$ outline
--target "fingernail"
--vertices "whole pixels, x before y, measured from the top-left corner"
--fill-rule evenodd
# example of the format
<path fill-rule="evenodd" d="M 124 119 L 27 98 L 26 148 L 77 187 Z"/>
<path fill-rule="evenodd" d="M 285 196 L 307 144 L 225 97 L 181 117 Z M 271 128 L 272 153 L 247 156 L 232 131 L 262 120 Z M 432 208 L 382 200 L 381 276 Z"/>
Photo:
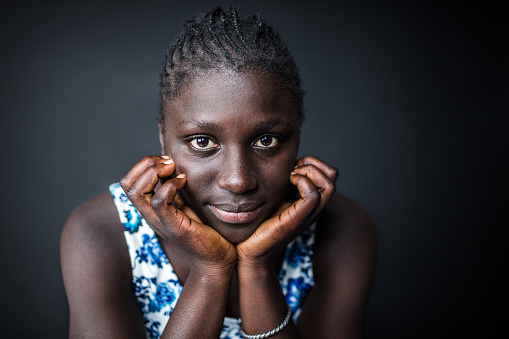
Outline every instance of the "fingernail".
<path fill-rule="evenodd" d="M 179 174 L 176 178 L 183 178 L 187 176 L 183 173 Z"/>
<path fill-rule="evenodd" d="M 165 159 L 169 159 L 171 158 L 167 155 L 162 155 L 161 158 Z"/>
<path fill-rule="evenodd" d="M 299 173 L 293 172 L 291 172 L 291 175 L 295 175 Z"/>
<path fill-rule="evenodd" d="M 165 164 L 173 164 L 173 159 L 169 159 L 171 160 L 168 160 L 162 163 Z"/>

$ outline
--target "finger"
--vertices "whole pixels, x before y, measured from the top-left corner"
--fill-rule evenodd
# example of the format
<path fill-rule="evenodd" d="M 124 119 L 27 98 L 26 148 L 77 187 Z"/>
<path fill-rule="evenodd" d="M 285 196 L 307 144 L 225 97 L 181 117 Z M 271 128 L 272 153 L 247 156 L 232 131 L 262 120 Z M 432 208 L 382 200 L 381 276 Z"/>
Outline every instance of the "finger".
<path fill-rule="evenodd" d="M 181 198 L 178 192 L 173 201 L 173 205 L 177 207 L 175 208 L 181 209 L 185 207 L 185 203 L 184 202 Z"/>
<path fill-rule="evenodd" d="M 318 204 L 320 199 L 320 194 L 309 178 L 303 175 L 296 173 L 292 173 L 290 180 L 292 184 L 296 186 L 300 193 L 300 198 L 279 214 L 262 223 L 253 234 L 252 236 L 242 243 L 241 250 L 247 248 L 253 247 L 255 252 L 261 253 L 265 253 L 275 246 L 287 244 L 292 239 L 308 225 L 313 211 Z"/>
<path fill-rule="evenodd" d="M 272 216 L 275 216 L 280 214 L 286 209 L 290 207 L 293 203 L 294 202 L 288 202 L 284 201 Z"/>
<path fill-rule="evenodd" d="M 296 220 L 300 220 L 309 216 L 316 207 L 320 203 L 321 195 L 317 188 L 308 177 L 297 173 L 293 173 L 290 177 L 290 182 L 296 186 L 300 194 L 300 198 L 295 202 L 280 215 L 284 217 L 286 212 L 290 213 L 287 215 L 292 221 Z"/>
<path fill-rule="evenodd" d="M 147 168 L 127 190 L 125 190 L 126 195 L 136 208 L 142 213 L 149 213 L 146 211 L 151 210 L 150 203 L 150 199 L 154 194 L 154 190 L 160 178 L 167 177 L 173 173 L 175 167 L 173 163 L 158 163 Z"/>
<path fill-rule="evenodd" d="M 313 165 L 320 169 L 331 181 L 335 183 L 337 181 L 338 175 L 338 170 L 334 167 L 327 164 L 321 160 L 316 157 L 308 155 L 307 155 L 297 160 L 296 167 L 302 166 L 305 165 Z"/>
<path fill-rule="evenodd" d="M 181 207 L 182 208 L 176 207 L 179 209 L 191 219 L 199 223 L 203 223 L 199 218 L 197 215 L 189 206 L 185 205 Z M 178 198 L 178 193 L 177 196 L 176 198 Z"/>
<path fill-rule="evenodd" d="M 186 178 L 184 174 L 180 174 L 180 175 L 165 182 L 153 196 L 150 200 L 151 207 L 164 225 L 169 225 L 162 231 L 168 235 L 180 235 L 184 230 L 188 228 L 192 221 L 182 212 L 173 205 L 173 203 L 178 191 L 183 188 L 186 182 Z"/>
<path fill-rule="evenodd" d="M 305 227 L 310 219 L 315 208 L 318 204 L 320 199 L 320 195 L 317 189 L 310 180 L 305 176 L 296 173 L 291 175 L 290 180 L 298 189 L 301 194 L 300 198 L 286 209 L 280 214 L 274 218 L 269 220 L 273 222 L 264 223 L 257 229 L 253 235 L 257 240 L 258 243 L 263 243 L 270 244 L 274 242 L 274 234 L 277 233 L 280 241 L 285 243 L 291 239 Z"/>
<path fill-rule="evenodd" d="M 127 174 L 122 177 L 119 183 L 124 190 L 125 191 L 131 187 L 141 174 L 145 172 L 149 167 L 163 162 L 172 161 L 168 156 L 156 156 L 150 155 L 152 156 L 146 156 L 139 161 Z"/>
<path fill-rule="evenodd" d="M 307 164 L 298 167 L 294 169 L 293 173 L 297 173 L 308 177 L 311 181 L 317 188 L 321 195 L 321 200 L 327 202 L 334 193 L 336 189 L 335 183 L 319 168 L 313 165 Z"/>
<path fill-rule="evenodd" d="M 280 215 L 284 217 L 284 212 L 288 212 L 288 218 L 295 219 L 305 218 L 307 225 L 309 221 L 313 221 L 329 200 L 326 198 L 322 199 L 322 195 L 319 190 L 309 177 L 292 171 L 290 178 L 291 183 L 297 186 L 298 189 L 301 196 L 293 205 Z"/>

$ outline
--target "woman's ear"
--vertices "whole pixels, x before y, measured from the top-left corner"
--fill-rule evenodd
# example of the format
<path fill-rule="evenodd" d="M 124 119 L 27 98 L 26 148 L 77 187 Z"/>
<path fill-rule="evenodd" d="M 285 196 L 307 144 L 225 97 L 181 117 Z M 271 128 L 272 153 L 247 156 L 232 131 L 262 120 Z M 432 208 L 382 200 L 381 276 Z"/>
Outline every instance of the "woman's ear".
<path fill-rule="evenodd" d="M 161 147 L 161 155 L 168 155 L 165 150 L 164 143 L 164 127 L 163 123 L 159 122 L 158 124 L 159 130 L 159 139 Z"/>

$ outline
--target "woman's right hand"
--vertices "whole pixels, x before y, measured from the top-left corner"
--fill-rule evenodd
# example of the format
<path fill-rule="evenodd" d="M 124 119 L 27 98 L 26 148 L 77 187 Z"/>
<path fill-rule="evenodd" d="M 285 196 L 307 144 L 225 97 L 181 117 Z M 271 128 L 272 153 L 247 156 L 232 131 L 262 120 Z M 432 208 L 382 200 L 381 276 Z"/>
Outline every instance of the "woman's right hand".
<path fill-rule="evenodd" d="M 175 170 L 175 164 L 166 156 L 146 156 L 140 161 L 120 180 L 120 184 L 127 196 L 146 221 L 163 240 L 168 241 L 180 251 L 189 260 L 192 270 L 197 270 L 204 275 L 214 275 L 223 270 L 231 271 L 235 268 L 236 256 L 235 247 L 212 228 L 200 222 L 194 213 L 184 204 L 177 194 L 179 190 L 183 188 L 186 182 L 186 177 L 182 174 L 174 178 L 169 178 Z M 156 191 L 156 187 L 160 181 L 162 184 Z"/>

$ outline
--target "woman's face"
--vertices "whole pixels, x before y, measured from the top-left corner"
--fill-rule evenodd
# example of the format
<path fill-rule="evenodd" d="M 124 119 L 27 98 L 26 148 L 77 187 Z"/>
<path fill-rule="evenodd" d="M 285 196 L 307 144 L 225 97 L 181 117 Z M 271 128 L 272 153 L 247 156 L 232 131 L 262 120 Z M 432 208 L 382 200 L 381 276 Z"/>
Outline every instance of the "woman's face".
<path fill-rule="evenodd" d="M 183 88 L 179 97 L 163 104 L 165 122 L 160 135 L 163 152 L 172 157 L 176 166 L 176 174 L 186 173 L 187 184 L 179 193 L 184 202 L 193 209 L 201 221 L 215 229 L 232 243 L 238 243 L 248 238 L 262 222 L 274 215 L 287 196 L 290 188 L 289 176 L 295 164 L 299 142 L 299 121 L 297 109 L 288 92 L 269 76 L 259 72 L 236 73 L 232 71 L 217 71 L 197 78 Z"/>

